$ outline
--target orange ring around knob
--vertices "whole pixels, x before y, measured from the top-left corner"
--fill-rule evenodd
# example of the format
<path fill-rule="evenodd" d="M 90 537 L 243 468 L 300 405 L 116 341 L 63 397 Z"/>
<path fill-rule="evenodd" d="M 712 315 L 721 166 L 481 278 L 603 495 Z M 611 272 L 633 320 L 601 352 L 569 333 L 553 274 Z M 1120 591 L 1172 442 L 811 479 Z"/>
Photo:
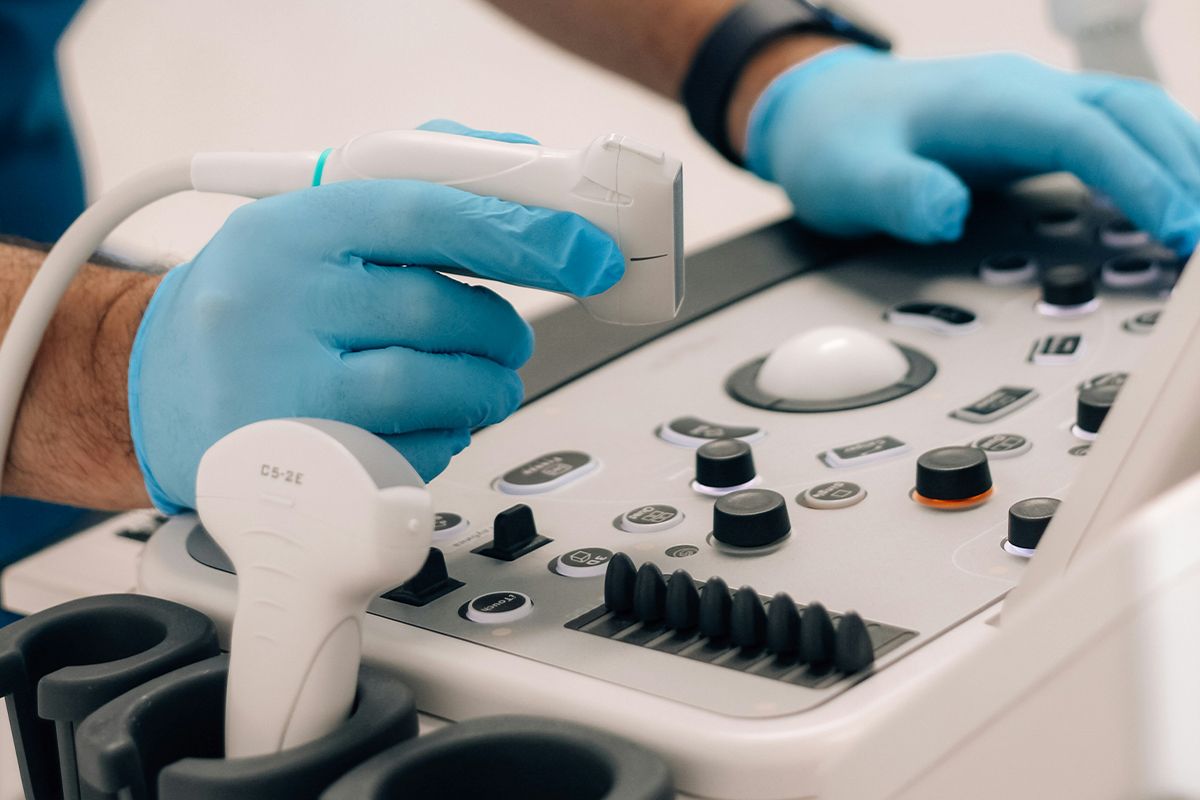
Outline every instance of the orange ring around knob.
<path fill-rule="evenodd" d="M 977 495 L 959 500 L 942 500 L 926 497 L 920 494 L 913 488 L 909 496 L 916 502 L 924 506 L 940 510 L 964 510 L 978 505 L 989 499 L 994 494 L 994 487 Z"/>

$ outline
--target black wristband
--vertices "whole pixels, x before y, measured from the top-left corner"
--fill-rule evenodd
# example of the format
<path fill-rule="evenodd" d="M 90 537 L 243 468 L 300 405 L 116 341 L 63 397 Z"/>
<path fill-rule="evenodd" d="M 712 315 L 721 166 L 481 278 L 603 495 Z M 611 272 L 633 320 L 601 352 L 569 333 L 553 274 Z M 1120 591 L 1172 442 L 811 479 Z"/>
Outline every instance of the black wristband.
<path fill-rule="evenodd" d="M 727 116 L 729 104 L 742 72 L 753 56 L 769 42 L 786 35 L 803 32 L 827 34 L 881 49 L 890 49 L 888 41 L 807 0 L 749 0 L 736 8 L 717 24 L 699 48 L 683 83 L 683 100 L 695 128 L 720 154 L 739 166 L 743 160 L 733 151 L 728 135 Z"/>

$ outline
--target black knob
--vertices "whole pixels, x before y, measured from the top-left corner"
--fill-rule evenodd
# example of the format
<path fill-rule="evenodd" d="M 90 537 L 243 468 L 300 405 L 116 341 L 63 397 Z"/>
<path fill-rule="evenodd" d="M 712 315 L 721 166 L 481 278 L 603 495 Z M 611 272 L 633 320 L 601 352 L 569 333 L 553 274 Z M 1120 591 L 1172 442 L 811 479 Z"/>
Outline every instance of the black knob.
<path fill-rule="evenodd" d="M 755 548 L 773 544 L 783 539 L 790 533 L 791 527 L 786 500 L 779 493 L 764 489 L 745 489 L 719 497 L 714 504 L 713 525 L 713 537 L 723 544 L 736 547 Z"/>
<path fill-rule="evenodd" d="M 1117 396 L 1121 387 L 1116 384 L 1088 386 L 1080 390 L 1077 402 L 1077 414 L 1076 423 L 1079 429 L 1086 433 L 1094 434 L 1098 432 Z"/>
<path fill-rule="evenodd" d="M 632 611 L 636 578 L 636 569 L 631 559 L 625 553 L 617 553 L 610 561 L 606 571 L 604 587 L 604 596 L 605 606 L 613 613 L 619 615 L 625 615 Z"/>
<path fill-rule="evenodd" d="M 672 575 L 668 583 L 666 602 L 665 622 L 668 627 L 678 631 L 689 631 L 698 624 L 699 616 L 700 595 L 690 574 L 683 570 L 677 570 Z"/>
<path fill-rule="evenodd" d="M 960 501 L 976 497 L 989 491 L 993 486 L 986 454 L 979 448 L 963 446 L 951 446 L 929 450 L 917 459 L 916 492 L 924 498 L 943 501 Z"/>
<path fill-rule="evenodd" d="M 1028 550 L 1035 549 L 1061 502 L 1055 498 L 1037 497 L 1023 500 L 1011 505 L 1008 514 L 1008 540 L 1011 545 Z"/>
<path fill-rule="evenodd" d="M 718 439 L 704 444 L 697 449 L 695 477 L 697 484 L 706 487 L 721 489 L 739 486 L 751 482 L 756 476 L 751 446 L 740 439 Z"/>
<path fill-rule="evenodd" d="M 1064 307 L 1078 306 L 1091 302 L 1096 296 L 1094 279 L 1086 267 L 1076 264 L 1054 266 L 1046 270 L 1042 278 L 1042 298 L 1045 303 L 1053 306 Z"/>
<path fill-rule="evenodd" d="M 733 597 L 731 611 L 731 638 L 733 643 L 740 647 L 749 649 L 761 647 L 765 643 L 766 633 L 766 613 L 761 600 L 753 588 L 745 586 L 737 591 Z"/>
<path fill-rule="evenodd" d="M 712 577 L 705 584 L 700 594 L 699 617 L 699 630 L 702 635 L 715 640 L 723 639 L 729 635 L 730 626 L 731 600 L 727 584 L 720 577 Z"/>
<path fill-rule="evenodd" d="M 835 634 L 834 665 L 837 670 L 847 674 L 857 673 L 871 665 L 874 660 L 874 649 L 865 623 L 856 612 L 849 611 L 839 619 Z"/>
<path fill-rule="evenodd" d="M 646 562 L 636 571 L 633 606 L 634 615 L 645 624 L 653 625 L 662 620 L 665 614 L 667 587 L 666 582 L 659 568 L 651 562 Z"/>
<path fill-rule="evenodd" d="M 822 669 L 832 661 L 834 655 L 835 633 L 831 617 L 822 604 L 815 602 L 805 607 L 801 617 L 800 634 L 800 651 L 802 660 L 808 663 L 817 669 Z"/>

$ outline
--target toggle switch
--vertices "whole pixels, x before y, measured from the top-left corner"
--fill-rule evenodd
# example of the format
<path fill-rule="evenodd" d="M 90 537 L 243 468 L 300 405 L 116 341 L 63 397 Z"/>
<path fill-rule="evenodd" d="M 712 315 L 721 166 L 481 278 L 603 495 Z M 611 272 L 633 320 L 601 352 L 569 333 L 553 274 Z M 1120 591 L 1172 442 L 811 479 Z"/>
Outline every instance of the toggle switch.
<path fill-rule="evenodd" d="M 473 549 L 473 553 L 504 561 L 512 561 L 552 541 L 548 538 L 538 534 L 532 509 L 524 504 L 518 504 L 497 514 L 493 527 L 493 539 L 489 544 Z"/>

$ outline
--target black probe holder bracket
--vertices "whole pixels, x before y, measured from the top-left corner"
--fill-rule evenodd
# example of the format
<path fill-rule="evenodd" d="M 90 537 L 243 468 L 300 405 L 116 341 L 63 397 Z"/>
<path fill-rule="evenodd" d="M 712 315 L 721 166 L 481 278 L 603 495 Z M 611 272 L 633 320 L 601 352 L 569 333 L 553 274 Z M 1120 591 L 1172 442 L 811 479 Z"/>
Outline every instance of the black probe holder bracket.
<path fill-rule="evenodd" d="M 158 677 L 99 708 L 78 727 L 76 738 L 80 778 L 84 785 L 84 800 L 210 800 L 215 797 L 224 800 L 316 800 L 327 787 L 354 767 L 382 751 L 417 734 L 418 726 L 414 695 L 400 680 L 378 669 L 360 667 L 355 706 L 346 722 L 321 739 L 273 754 L 235 759 L 223 759 L 225 698 L 229 656 L 219 655 Z"/>
<path fill-rule="evenodd" d="M 323 794 L 319 800 L 479 800 L 563 800 L 671 800 L 675 794 L 669 769 L 661 758 L 638 745 L 599 730 L 566 721 L 530 716 L 500 716 L 479 718 L 453 724 L 380 753 L 341 778 Z"/>
<path fill-rule="evenodd" d="M 69 602 L 0 628 L 0 696 L 5 697 L 25 795 L 28 800 L 76 800 L 82 796 L 76 765 L 75 732 L 81 721 L 102 705 L 152 679 L 220 652 L 215 627 L 208 617 L 188 607 L 161 599 L 135 595 L 104 595 Z"/>

